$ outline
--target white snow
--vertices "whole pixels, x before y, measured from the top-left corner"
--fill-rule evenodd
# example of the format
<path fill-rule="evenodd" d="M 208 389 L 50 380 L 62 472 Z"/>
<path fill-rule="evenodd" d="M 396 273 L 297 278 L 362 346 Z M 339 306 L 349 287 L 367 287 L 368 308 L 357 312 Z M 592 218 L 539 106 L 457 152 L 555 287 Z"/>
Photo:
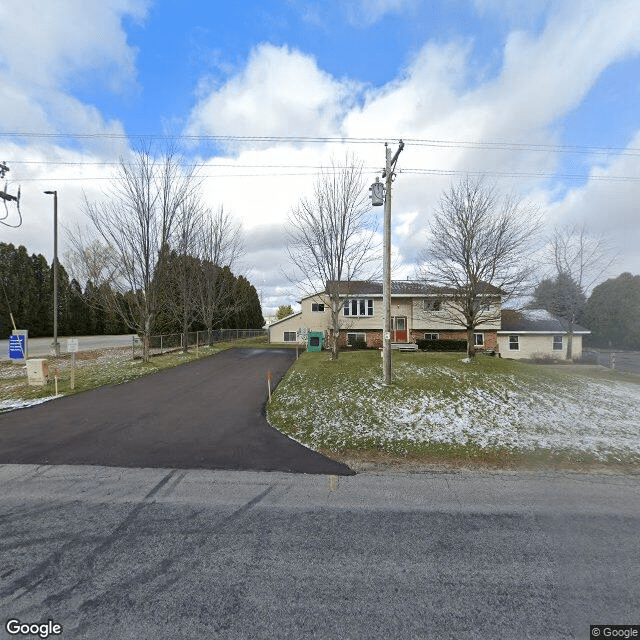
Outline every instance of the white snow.
<path fill-rule="evenodd" d="M 51 396 L 26 400 L 13 399 L 0 401 L 0 413 L 37 405 L 54 399 L 60 396 Z"/>
<path fill-rule="evenodd" d="M 545 450 L 591 454 L 598 459 L 640 459 L 640 384 L 573 376 L 534 378 L 494 372 L 490 375 L 467 368 L 462 372 L 437 364 L 420 366 L 413 363 L 400 363 L 393 372 L 397 385 L 386 388 L 379 385 L 378 372 L 365 371 L 356 381 L 345 375 L 337 386 L 324 393 L 306 394 L 305 403 L 300 402 L 301 378 L 296 385 L 295 372 L 279 390 L 279 402 L 283 404 L 282 411 L 295 410 L 306 404 L 307 408 L 299 420 L 309 426 L 312 446 L 339 445 L 355 439 L 372 439 L 380 443 L 441 443 L 490 447 L 505 447 L 511 450 Z M 424 391 L 402 385 L 403 381 L 417 377 L 429 377 L 434 383 L 424 386 L 434 390 Z M 305 379 L 303 387 L 309 389 L 309 381 Z"/>

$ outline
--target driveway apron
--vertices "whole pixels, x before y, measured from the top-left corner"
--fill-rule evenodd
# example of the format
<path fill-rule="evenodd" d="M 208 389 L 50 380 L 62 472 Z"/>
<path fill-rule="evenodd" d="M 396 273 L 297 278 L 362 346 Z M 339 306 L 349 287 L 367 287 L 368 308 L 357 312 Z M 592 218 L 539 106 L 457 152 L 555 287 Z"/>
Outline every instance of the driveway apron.
<path fill-rule="evenodd" d="M 295 353 L 287 349 L 231 349 L 212 356 L 119 385 L 105 387 L 0 415 L 0 463 L 63 464 L 82 464 L 129 467 L 230 469 L 349 475 L 353 473 L 350 469 L 295 442 L 271 427 L 266 421 L 267 375 L 271 371 L 272 387 L 276 386 L 295 359 Z"/>

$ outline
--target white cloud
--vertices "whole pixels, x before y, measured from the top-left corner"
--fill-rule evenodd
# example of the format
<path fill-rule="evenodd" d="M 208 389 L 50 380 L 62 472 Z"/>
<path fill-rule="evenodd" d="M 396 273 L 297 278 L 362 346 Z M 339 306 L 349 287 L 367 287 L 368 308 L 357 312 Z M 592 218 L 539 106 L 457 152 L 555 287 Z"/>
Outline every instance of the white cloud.
<path fill-rule="evenodd" d="M 335 134 L 347 110 L 352 104 L 356 90 L 355 84 L 338 80 L 319 69 L 314 59 L 297 51 L 262 43 L 252 51 L 245 69 L 201 101 L 193 111 L 186 131 L 190 134 L 257 136 L 329 136 Z"/>
<path fill-rule="evenodd" d="M 296 51 L 264 45 L 254 51 L 245 69 L 201 102 L 192 115 L 192 125 L 202 133 L 258 135 L 313 135 L 387 138 L 394 147 L 398 137 L 435 140 L 504 141 L 554 145 L 561 142 L 554 123 L 579 105 L 606 67 L 640 51 L 640 6 L 629 0 L 614 3 L 589 3 L 589 12 L 574 4 L 554 13 L 538 36 L 515 30 L 506 41 L 502 68 L 496 77 L 480 84 L 469 82 L 472 42 L 459 40 L 441 44 L 427 43 L 413 58 L 399 77 L 382 88 L 365 90 L 320 71 L 313 59 Z M 637 250 L 626 237 L 639 237 L 630 191 L 635 183 L 591 182 L 556 204 L 535 177 L 515 179 L 492 178 L 491 173 L 550 173 L 558 166 L 558 156 L 549 153 L 407 145 L 398 167 L 461 171 L 487 171 L 500 193 L 515 190 L 541 206 L 548 220 L 567 221 L 582 218 L 594 228 L 598 217 L 617 221 L 613 239 L 626 257 L 620 267 L 630 269 L 637 261 Z M 416 175 L 400 174 L 394 188 L 394 240 L 401 262 L 397 274 L 407 274 L 425 238 L 424 230 L 442 191 L 456 176 L 444 175 Z M 311 188 L 312 178 L 259 178 L 249 190 L 220 184 L 215 195 L 234 202 L 233 211 L 243 217 L 248 232 L 267 217 L 269 221 L 283 223 L 292 206 Z M 265 150 L 244 149 L 233 160 L 241 164 L 326 164 L 334 148 L 324 145 L 295 147 L 273 143 Z M 367 166 L 382 167 L 385 159 L 382 146 L 359 145 L 354 149 Z M 633 167 L 614 164 L 606 170 L 622 175 L 633 175 Z M 268 269 L 270 282 L 278 276 Z"/>
<path fill-rule="evenodd" d="M 244 66 L 219 85 L 201 84 L 197 104 L 189 116 L 186 133 L 241 136 L 386 137 L 395 149 L 398 137 L 433 140 L 502 141 L 545 144 L 562 143 L 554 124 L 578 106 L 609 65 L 640 52 L 640 7 L 636 0 L 558 4 L 540 32 L 513 31 L 506 41 L 500 73 L 487 81 L 470 78 L 474 42 L 465 40 L 425 44 L 391 83 L 376 89 L 331 75 L 320 68 L 313 57 L 293 49 L 266 44 L 256 46 Z M 129 46 L 120 24 L 123 14 L 143 19 L 146 3 L 113 0 L 96 8 L 106 27 L 100 34 L 92 26 L 73 43 L 56 43 L 43 23 L 27 36 L 35 54 L 28 61 L 15 54 L 15 34 L 12 42 L 1 36 L 15 29 L 15 21 L 6 27 L 7 4 L 0 6 L 0 115 L 4 129 L 99 131 L 120 132 L 120 123 L 106 121 L 99 111 L 70 97 L 65 88 L 80 72 L 98 69 L 114 88 L 135 84 L 135 52 Z M 269 143 L 232 146 L 208 161 L 231 166 L 206 168 L 205 194 L 213 209 L 221 204 L 242 222 L 251 239 L 245 265 L 267 300 L 274 301 L 290 289 L 280 272 L 286 265 L 283 231 L 287 216 L 300 197 L 310 193 L 316 166 L 329 164 L 332 154 L 339 158 L 345 151 L 338 145 Z M 622 254 L 619 268 L 640 272 L 636 242 L 639 232 L 635 192 L 638 183 L 591 181 L 566 193 L 560 200 L 535 178 L 496 179 L 498 191 L 516 190 L 539 203 L 551 223 L 587 222 L 595 231 L 609 229 Z M 556 169 L 559 156 L 547 153 L 407 144 L 398 168 L 464 171 L 547 173 Z M 400 173 L 394 187 L 394 244 L 401 263 L 396 274 L 406 276 L 425 237 L 424 230 L 441 193 L 455 176 Z M 40 191 L 57 187 L 56 178 L 97 175 L 97 168 L 41 167 L 34 171 L 15 165 L 10 175 L 43 180 L 23 183 L 25 222 L 18 241 L 12 233 L 5 241 L 26 244 L 30 251 L 48 253 L 51 204 Z M 42 146 L 19 149 L 2 145 L 0 158 L 59 159 L 66 157 L 89 160 L 106 157 L 100 152 L 71 154 Z M 62 182 L 61 218 L 77 216 L 83 182 Z M 362 144 L 351 148 L 368 167 L 383 168 L 384 146 Z M 637 175 L 637 157 L 621 157 L 594 171 L 614 175 Z M 380 2 L 368 6 L 370 16 L 409 8 L 410 4 Z M 49 16 L 57 38 L 70 37 L 62 18 Z M 538 16 L 546 10 L 546 3 L 532 1 L 528 6 Z M 495 0 L 475 0 L 487 11 L 496 9 Z M 21 20 L 36 20 L 16 2 Z M 88 4 L 68 2 L 72 14 Z M 104 182 L 89 182 L 96 196 Z M 640 148 L 640 137 L 628 144 Z M 39 74 L 39 59 L 45 60 Z"/>
<path fill-rule="evenodd" d="M 21 82 L 38 86 L 54 87 L 70 80 L 77 74 L 88 69 L 104 70 L 110 83 L 115 87 L 135 80 L 135 51 L 126 43 L 126 35 L 121 26 L 122 17 L 126 15 L 140 21 L 145 17 L 148 0 L 57 0 L 53 2 L 25 2 L 21 0 L 11 0 L 0 7 L 0 58 L 6 71 Z"/>
<path fill-rule="evenodd" d="M 2 94 L 0 105 L 0 117 L 5 131 L 61 132 L 65 131 L 98 133 L 102 130 L 122 129 L 115 123 L 106 123 L 97 110 L 74 99 L 70 93 L 70 86 L 75 83 L 100 82 L 116 92 L 136 85 L 135 51 L 127 42 L 121 20 L 126 16 L 135 20 L 143 20 L 149 0 L 60 0 L 56 2 L 25 2 L 18 0 L 11 0 L 0 5 L 0 83 Z"/>
<path fill-rule="evenodd" d="M 595 233 L 609 237 L 618 256 L 612 268 L 613 276 L 624 270 L 640 275 L 640 252 L 637 247 L 640 236 L 640 219 L 638 201 L 640 182 L 634 181 L 614 180 L 608 181 L 601 178 L 638 177 L 638 155 L 620 155 L 603 166 L 594 167 L 586 184 L 569 190 L 561 200 L 554 202 L 548 201 L 545 208 L 548 225 L 571 225 L 585 223 Z M 640 149 L 640 130 L 628 146 L 632 149 Z"/>

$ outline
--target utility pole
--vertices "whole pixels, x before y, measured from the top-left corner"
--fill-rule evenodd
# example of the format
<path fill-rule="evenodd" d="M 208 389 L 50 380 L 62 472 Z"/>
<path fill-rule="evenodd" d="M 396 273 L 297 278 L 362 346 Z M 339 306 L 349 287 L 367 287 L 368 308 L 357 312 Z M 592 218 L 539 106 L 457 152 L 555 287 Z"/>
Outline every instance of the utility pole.
<path fill-rule="evenodd" d="M 392 383 L 391 338 L 391 211 L 391 196 L 392 184 L 395 173 L 395 168 L 399 155 L 404 147 L 404 143 L 400 139 L 398 148 L 392 158 L 390 147 L 385 143 L 386 166 L 382 177 L 386 179 L 386 191 L 384 205 L 383 267 L 383 295 L 384 317 L 383 340 L 383 384 L 388 387 Z"/>
<path fill-rule="evenodd" d="M 58 292 L 57 279 L 57 265 L 58 261 L 57 254 L 57 190 L 51 191 L 44 191 L 45 194 L 54 196 L 54 249 L 53 272 L 53 319 L 54 323 L 53 327 L 54 333 L 54 337 L 52 345 L 52 355 L 56 357 L 60 356 L 60 346 L 58 342 L 58 305 L 57 296 Z"/>
<path fill-rule="evenodd" d="M 16 228 L 20 227 L 22 223 L 22 217 L 20 211 L 20 188 L 18 188 L 17 196 L 10 194 L 6 191 L 7 187 L 5 183 L 5 190 L 0 190 L 0 199 L 4 201 L 4 206 L 7 211 L 7 215 L 0 217 L 0 223 L 7 227 Z M 3 220 L 8 216 L 8 211 L 6 202 L 15 202 L 19 218 L 18 224 L 9 224 Z M 9 169 L 5 162 L 0 162 L 0 178 L 4 178 Z"/>

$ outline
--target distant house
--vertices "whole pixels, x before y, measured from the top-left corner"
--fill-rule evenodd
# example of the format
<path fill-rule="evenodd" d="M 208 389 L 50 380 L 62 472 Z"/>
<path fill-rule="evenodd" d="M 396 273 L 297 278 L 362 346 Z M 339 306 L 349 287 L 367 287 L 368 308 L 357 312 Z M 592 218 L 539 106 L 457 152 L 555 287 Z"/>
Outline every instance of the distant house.
<path fill-rule="evenodd" d="M 569 331 L 568 321 L 553 316 L 546 310 L 537 309 L 524 311 L 502 310 L 501 317 L 501 328 L 497 331 L 499 350 L 503 357 L 518 359 L 529 358 L 536 356 L 549 356 L 559 359 L 565 359 L 567 352 L 567 342 Z M 580 358 L 582 354 L 582 339 L 584 335 L 589 335 L 590 331 L 575 323 L 572 328 L 572 358 Z"/>
<path fill-rule="evenodd" d="M 452 321 L 451 291 L 412 281 L 393 281 L 391 288 L 391 342 L 397 344 L 413 343 L 418 339 L 454 339 L 467 340 L 466 330 L 458 323 Z M 382 347 L 382 329 L 384 321 L 382 283 L 369 281 L 353 281 L 340 284 L 340 318 L 341 324 L 340 339 L 342 346 L 348 346 L 355 341 L 364 341 L 370 347 Z M 300 302 L 301 311 L 269 325 L 270 343 L 294 343 L 298 341 L 298 330 L 303 329 L 327 334 L 331 324 L 329 301 L 326 291 L 303 298 Z M 500 292 L 495 288 L 486 300 L 486 311 L 493 319 L 477 326 L 474 338 L 477 349 L 498 349 L 497 333 L 500 326 Z"/>

